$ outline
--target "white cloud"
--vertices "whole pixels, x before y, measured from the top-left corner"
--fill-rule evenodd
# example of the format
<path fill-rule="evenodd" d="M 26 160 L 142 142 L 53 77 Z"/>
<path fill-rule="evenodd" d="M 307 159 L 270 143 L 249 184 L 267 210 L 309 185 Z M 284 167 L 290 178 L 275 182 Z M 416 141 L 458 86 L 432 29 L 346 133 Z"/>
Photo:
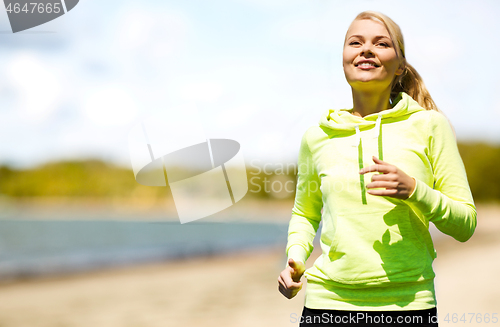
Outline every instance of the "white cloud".
<path fill-rule="evenodd" d="M 200 101 L 213 102 L 219 99 L 223 95 L 225 91 L 225 87 L 219 83 L 215 82 L 207 81 L 199 81 L 195 78 L 193 78 L 193 82 L 188 82 L 184 84 L 179 86 L 179 96 L 185 100 L 195 100 Z M 199 76 L 202 78 L 206 78 L 206 76 Z"/>
<path fill-rule="evenodd" d="M 120 11 L 120 14 L 116 20 L 113 33 L 116 37 L 115 43 L 120 51 L 124 51 L 123 54 L 130 56 L 138 53 L 148 58 L 159 62 L 166 57 L 175 54 L 184 50 L 191 27 L 188 18 L 181 12 L 164 8 L 153 8 L 147 9 L 141 4 L 128 5 Z"/>
<path fill-rule="evenodd" d="M 116 84 L 108 84 L 91 91 L 89 95 L 85 97 L 83 107 L 83 114 L 95 124 L 108 126 L 113 125 L 122 125 L 131 123 L 136 117 L 138 112 L 136 103 L 130 92 L 124 88 Z"/>
<path fill-rule="evenodd" d="M 50 62 L 48 65 L 33 54 L 27 53 L 20 53 L 13 57 L 7 64 L 7 74 L 6 79 L 10 84 L 9 86 L 15 95 L 16 111 L 18 111 L 23 120 L 31 122 L 42 122 L 50 116 L 58 107 L 62 99 L 62 87 L 60 78 L 57 74 L 55 67 L 51 67 Z"/>
<path fill-rule="evenodd" d="M 247 125 L 251 121 L 255 121 L 256 115 L 260 113 L 264 109 L 260 106 L 255 104 L 244 103 L 246 104 L 237 105 L 233 107 L 228 108 L 216 115 L 215 120 L 220 127 L 226 126 L 230 126 L 237 127 Z"/>

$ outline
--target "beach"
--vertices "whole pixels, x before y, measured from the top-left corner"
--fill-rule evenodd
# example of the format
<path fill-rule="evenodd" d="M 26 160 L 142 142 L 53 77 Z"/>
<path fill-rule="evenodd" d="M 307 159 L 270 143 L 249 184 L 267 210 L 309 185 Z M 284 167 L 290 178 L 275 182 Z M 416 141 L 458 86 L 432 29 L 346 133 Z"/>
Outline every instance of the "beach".
<path fill-rule="evenodd" d="M 96 271 L 11 281 L 0 284 L 0 327 L 68 327 L 91 326 L 107 327 L 206 326 L 296 326 L 304 303 L 304 289 L 293 300 L 287 300 L 278 292 L 277 278 L 285 264 L 284 243 L 283 246 L 256 250 L 247 250 L 236 253 L 200 257 L 127 267 L 117 267 Z M 500 284 L 496 281 L 500 273 L 500 263 L 498 259 L 500 252 L 500 211 L 498 206 L 478 206 L 478 225 L 475 235 L 466 243 L 457 242 L 450 237 L 442 237 L 435 244 L 438 256 L 434 262 L 436 288 L 440 326 L 495 326 L 491 319 L 493 314 L 500 315 Z M 309 267 L 319 253 L 316 249 L 308 261 Z M 458 320 L 465 314 L 466 323 Z M 449 322 L 443 321 L 449 313 Z M 452 322 L 454 313 L 458 322 Z"/>

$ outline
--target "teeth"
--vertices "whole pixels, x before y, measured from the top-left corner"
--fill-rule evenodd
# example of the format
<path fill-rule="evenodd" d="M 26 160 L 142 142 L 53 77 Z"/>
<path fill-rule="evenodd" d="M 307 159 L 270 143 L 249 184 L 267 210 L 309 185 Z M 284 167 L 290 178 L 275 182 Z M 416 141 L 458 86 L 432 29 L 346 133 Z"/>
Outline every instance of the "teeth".
<path fill-rule="evenodd" d="M 366 67 L 377 67 L 372 63 L 364 62 L 366 63 L 362 63 L 357 66 Z"/>

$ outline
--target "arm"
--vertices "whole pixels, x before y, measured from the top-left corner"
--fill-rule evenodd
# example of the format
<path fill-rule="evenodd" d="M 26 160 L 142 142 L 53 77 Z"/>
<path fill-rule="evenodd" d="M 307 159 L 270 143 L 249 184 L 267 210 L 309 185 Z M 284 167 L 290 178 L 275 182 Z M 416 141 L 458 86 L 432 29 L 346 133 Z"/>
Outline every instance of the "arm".
<path fill-rule="evenodd" d="M 320 189 L 320 180 L 315 167 L 310 149 L 307 140 L 307 131 L 302 139 L 298 160 L 298 174 L 295 201 L 289 226 L 288 235 L 288 242 L 286 247 L 286 251 L 288 258 L 286 267 L 281 273 L 278 279 L 279 291 L 286 297 L 291 299 L 299 292 L 302 287 L 302 283 L 300 279 L 305 270 L 305 263 L 313 249 L 313 241 L 321 220 L 322 196 Z"/>
<path fill-rule="evenodd" d="M 431 222 L 442 232 L 462 242 L 467 241 L 472 235 L 476 227 L 476 211 L 463 163 L 458 150 L 454 134 L 448 121 L 442 114 L 434 111 L 430 113 L 428 146 L 429 152 L 428 156 L 432 165 L 434 177 L 434 189 L 417 179 L 413 193 L 405 201 L 417 214 Z"/>
<path fill-rule="evenodd" d="M 302 139 L 298 159 L 298 173 L 295 200 L 294 206 L 292 210 L 292 216 L 289 224 L 288 237 L 288 241 L 286 251 L 288 258 L 300 262 L 305 263 L 313 249 L 313 241 L 317 231 L 321 218 L 321 210 L 323 205 L 320 187 L 321 183 L 313 159 L 307 138 L 308 132 L 306 132 Z"/>

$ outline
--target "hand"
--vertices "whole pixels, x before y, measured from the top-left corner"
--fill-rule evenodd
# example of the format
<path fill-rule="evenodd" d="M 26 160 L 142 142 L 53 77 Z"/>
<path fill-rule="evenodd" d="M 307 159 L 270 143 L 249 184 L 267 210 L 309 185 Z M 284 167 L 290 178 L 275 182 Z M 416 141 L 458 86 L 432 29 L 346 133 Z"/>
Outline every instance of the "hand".
<path fill-rule="evenodd" d="M 395 166 L 385 162 L 373 156 L 373 160 L 376 164 L 361 169 L 359 173 L 364 174 L 370 172 L 380 172 L 383 174 L 375 174 L 372 176 L 371 183 L 367 184 L 366 187 L 369 194 L 381 196 L 387 196 L 402 199 L 407 199 L 413 192 L 416 183 L 414 179 Z M 382 188 L 380 189 L 373 189 L 375 188 Z"/>
<path fill-rule="evenodd" d="M 299 280 L 304 273 L 305 269 L 305 264 L 299 261 L 297 262 L 290 258 L 288 261 L 288 265 L 281 273 L 278 279 L 279 286 L 279 290 L 283 295 L 289 299 L 293 298 L 301 289 L 303 283 Z"/>

